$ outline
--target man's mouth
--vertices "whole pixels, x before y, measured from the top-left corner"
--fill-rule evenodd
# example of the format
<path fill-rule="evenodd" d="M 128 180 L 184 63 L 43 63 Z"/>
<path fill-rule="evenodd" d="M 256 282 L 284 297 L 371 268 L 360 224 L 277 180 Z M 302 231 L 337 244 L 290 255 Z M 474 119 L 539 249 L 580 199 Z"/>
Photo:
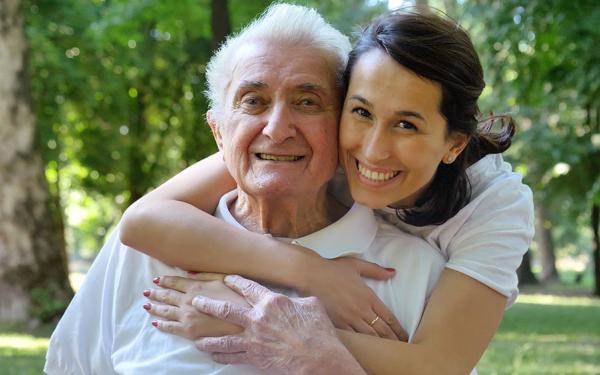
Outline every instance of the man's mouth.
<path fill-rule="evenodd" d="M 257 153 L 256 155 L 259 159 L 263 160 L 278 161 L 290 162 L 297 161 L 303 158 L 303 156 L 289 155 L 278 155 L 263 153 Z"/>
<path fill-rule="evenodd" d="M 400 174 L 400 171 L 380 172 L 374 171 L 369 169 L 363 165 L 358 161 L 357 162 L 358 170 L 361 176 L 369 180 L 377 182 L 384 182 L 390 180 Z"/>

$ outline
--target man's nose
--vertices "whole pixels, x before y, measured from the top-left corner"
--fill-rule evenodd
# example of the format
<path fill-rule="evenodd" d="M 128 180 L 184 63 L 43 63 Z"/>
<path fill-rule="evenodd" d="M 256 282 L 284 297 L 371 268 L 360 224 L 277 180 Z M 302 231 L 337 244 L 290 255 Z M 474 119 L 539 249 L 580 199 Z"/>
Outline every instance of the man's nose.
<path fill-rule="evenodd" d="M 391 139 L 384 126 L 374 124 L 367 132 L 363 140 L 363 154 L 368 161 L 373 162 L 377 162 L 389 158 L 390 154 L 390 146 Z"/>
<path fill-rule="evenodd" d="M 287 138 L 292 138 L 296 136 L 296 125 L 289 107 L 285 104 L 276 104 L 272 109 L 266 124 L 262 131 L 262 133 L 271 139 L 276 144 L 284 142 Z"/>

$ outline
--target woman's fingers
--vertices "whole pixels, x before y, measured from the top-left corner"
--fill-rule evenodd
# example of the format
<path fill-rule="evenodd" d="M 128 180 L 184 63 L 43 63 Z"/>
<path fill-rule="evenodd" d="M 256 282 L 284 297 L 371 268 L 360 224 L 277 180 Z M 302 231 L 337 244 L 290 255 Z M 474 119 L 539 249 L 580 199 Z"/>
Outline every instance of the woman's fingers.
<path fill-rule="evenodd" d="M 243 327 L 247 327 L 249 319 L 248 316 L 249 309 L 227 301 L 216 300 L 198 295 L 192 301 L 193 306 L 199 311 L 215 317 Z"/>
<path fill-rule="evenodd" d="M 212 273 L 202 272 L 188 271 L 186 275 L 186 277 L 192 279 L 200 281 L 211 281 L 218 280 L 223 281 L 223 280 L 226 275 L 221 273 Z"/>
<path fill-rule="evenodd" d="M 351 326 L 354 331 L 360 333 L 367 334 L 373 336 L 378 336 L 378 335 L 374 328 L 369 325 L 368 323 L 363 320 L 358 320 L 358 321 L 351 323 Z"/>
<path fill-rule="evenodd" d="M 377 280 L 387 280 L 395 275 L 395 269 L 391 268 L 385 268 L 374 263 L 359 259 L 355 258 L 347 257 L 335 258 L 335 262 L 341 262 L 348 265 L 354 269 L 363 277 L 372 279 Z"/>
<path fill-rule="evenodd" d="M 402 327 L 400 323 L 393 313 L 389 310 L 385 304 L 378 299 L 372 305 L 374 315 L 379 316 L 381 322 L 377 322 L 373 324 L 378 332 L 384 334 L 389 335 L 388 329 L 392 331 L 394 335 L 392 337 L 384 336 L 380 337 L 396 338 L 401 341 L 408 342 L 408 335 Z"/>
<path fill-rule="evenodd" d="M 147 303 L 142 306 L 150 314 L 163 319 L 168 320 L 176 321 L 180 320 L 179 317 L 179 309 L 176 307 L 168 305 L 161 305 L 155 304 Z"/>
<path fill-rule="evenodd" d="M 185 331 L 184 326 L 181 322 L 175 321 L 169 321 L 153 320 L 152 325 L 161 331 L 166 333 L 173 334 L 188 338 L 188 334 L 186 330 Z"/>
<path fill-rule="evenodd" d="M 167 304 L 177 306 L 181 306 L 182 302 L 183 294 L 177 291 L 168 289 L 148 289 L 143 291 L 143 295 L 149 299 L 163 304 Z"/>
<path fill-rule="evenodd" d="M 165 288 L 172 289 L 180 292 L 184 292 L 188 291 L 191 286 L 195 286 L 198 287 L 198 280 L 194 280 L 187 278 L 176 276 L 161 276 L 154 279 L 153 282 L 160 287 Z"/>

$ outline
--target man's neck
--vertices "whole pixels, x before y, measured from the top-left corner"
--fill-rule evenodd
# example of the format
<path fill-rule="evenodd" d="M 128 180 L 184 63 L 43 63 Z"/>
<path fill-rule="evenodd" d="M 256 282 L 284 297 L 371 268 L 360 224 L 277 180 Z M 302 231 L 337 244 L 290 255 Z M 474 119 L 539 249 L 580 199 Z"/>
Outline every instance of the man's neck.
<path fill-rule="evenodd" d="M 229 208 L 232 215 L 239 223 L 250 231 L 270 234 L 275 237 L 298 238 L 320 230 L 340 218 L 348 210 L 336 200 L 328 196 L 325 189 L 313 196 L 257 197 L 247 195 L 238 188 L 238 197 Z"/>

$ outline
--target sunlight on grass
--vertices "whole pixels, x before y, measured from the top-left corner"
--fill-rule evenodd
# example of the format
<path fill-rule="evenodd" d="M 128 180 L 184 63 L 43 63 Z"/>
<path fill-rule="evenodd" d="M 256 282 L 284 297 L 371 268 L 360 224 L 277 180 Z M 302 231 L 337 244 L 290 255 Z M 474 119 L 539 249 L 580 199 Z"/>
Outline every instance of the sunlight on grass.
<path fill-rule="evenodd" d="M 600 306 L 600 299 L 596 299 L 581 297 L 568 297 L 552 295 L 538 294 L 529 294 L 525 295 L 521 295 L 518 297 L 517 302 L 522 303 L 552 305 L 575 306 Z"/>
<path fill-rule="evenodd" d="M 48 343 L 48 338 L 43 337 L 41 338 L 26 334 L 12 333 L 0 333 L 0 375 L 18 375 L 41 374 Z"/>

